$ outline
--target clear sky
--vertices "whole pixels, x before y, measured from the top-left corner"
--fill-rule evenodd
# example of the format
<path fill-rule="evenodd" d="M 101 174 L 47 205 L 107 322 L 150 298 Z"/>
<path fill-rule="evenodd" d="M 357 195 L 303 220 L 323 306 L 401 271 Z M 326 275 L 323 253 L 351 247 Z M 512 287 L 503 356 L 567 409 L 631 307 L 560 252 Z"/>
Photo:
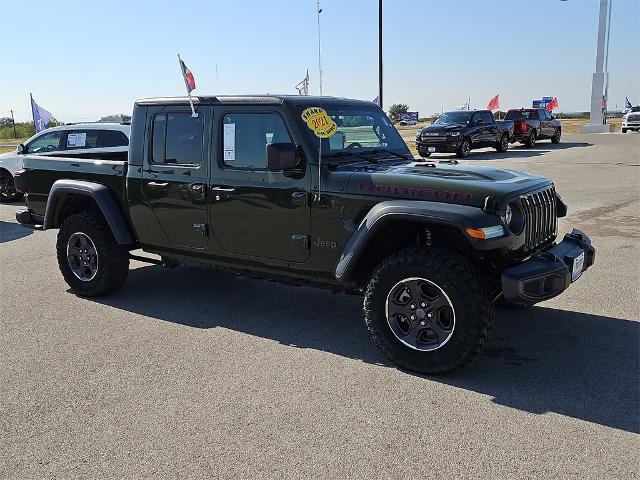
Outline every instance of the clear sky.
<path fill-rule="evenodd" d="M 183 95 L 185 91 L 176 58 L 178 51 L 195 76 L 198 94 L 296 93 L 294 87 L 310 69 L 311 93 L 318 94 L 316 0 L 215 1 L 107 0 L 65 1 L 0 0 L 0 116 L 6 116 L 13 107 L 18 122 L 30 117 L 28 94 L 32 92 L 36 101 L 62 121 L 89 121 L 108 114 L 130 113 L 136 97 Z M 384 0 L 385 106 L 402 102 L 424 115 L 462 105 L 470 95 L 473 108 L 484 108 L 491 97 L 500 92 L 501 108 L 528 106 L 533 98 L 557 95 L 561 111 L 588 111 L 592 76 L 595 69 L 598 0 L 466 0 Z M 373 100 L 377 94 L 377 0 L 323 1 L 321 23 L 324 94 Z M 622 106 L 626 94 L 634 104 L 640 103 L 640 0 L 613 0 L 609 65 L 610 78 L 609 107 Z"/>

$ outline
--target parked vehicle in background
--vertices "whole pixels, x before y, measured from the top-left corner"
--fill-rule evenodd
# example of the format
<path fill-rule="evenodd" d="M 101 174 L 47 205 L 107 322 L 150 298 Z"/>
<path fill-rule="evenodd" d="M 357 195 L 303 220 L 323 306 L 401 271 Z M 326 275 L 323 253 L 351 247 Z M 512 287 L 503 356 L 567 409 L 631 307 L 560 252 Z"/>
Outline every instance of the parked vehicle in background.
<path fill-rule="evenodd" d="M 622 133 L 626 133 L 629 130 L 640 131 L 640 106 L 634 106 L 623 116 L 622 121 L 622 127 L 621 129 Z"/>
<path fill-rule="evenodd" d="M 26 154 L 57 156 L 61 155 L 81 158 L 88 155 L 92 158 L 100 158 L 100 154 L 107 154 L 111 158 L 118 157 L 122 159 L 127 159 L 130 130 L 130 124 L 110 123 L 88 123 L 59 126 L 47 129 L 33 136 L 24 143 L 17 146 L 15 151 L 0 155 L 0 202 L 14 202 L 20 200 L 23 194 L 15 189 L 14 173 L 23 168 L 23 159 Z"/>
<path fill-rule="evenodd" d="M 499 153 L 507 150 L 513 134 L 514 123 L 510 120 L 496 121 L 491 111 L 487 110 L 478 110 L 474 111 L 462 110 L 443 113 L 433 125 L 424 127 L 418 131 L 416 138 L 416 147 L 421 157 L 429 157 L 432 153 L 443 152 L 456 153 L 457 157 L 466 158 L 472 149 L 488 147 L 494 147 Z"/>
<path fill-rule="evenodd" d="M 417 124 L 417 121 L 416 121 L 412 119 L 402 119 L 404 120 L 400 120 L 399 125 L 404 126 L 412 126 Z"/>
<path fill-rule="evenodd" d="M 514 131 L 513 140 L 521 143 L 530 148 L 534 146 L 537 140 L 546 139 L 550 139 L 552 143 L 556 144 L 560 142 L 562 131 L 561 122 L 554 118 L 550 112 L 543 108 L 524 108 L 508 110 L 505 118 L 514 122 Z"/>
<path fill-rule="evenodd" d="M 464 364 L 485 344 L 493 322 L 495 299 L 502 295 L 508 302 L 531 305 L 559 295 L 594 262 L 595 250 L 587 236 L 576 229 L 558 241 L 557 218 L 566 215 L 566 208 L 550 179 L 537 175 L 482 166 L 417 162 L 383 110 L 370 102 L 312 96 L 211 97 L 197 97 L 197 116 L 193 118 L 187 98 L 159 98 L 136 101 L 128 161 L 56 159 L 31 155 L 25 159 L 25 170 L 18 178 L 19 188 L 28 192 L 26 208 L 16 212 L 17 221 L 32 228 L 59 229 L 56 248 L 59 267 L 72 292 L 89 297 L 103 296 L 121 287 L 127 278 L 130 258 L 130 251 L 140 248 L 161 256 L 165 265 L 181 264 L 212 267 L 295 284 L 308 284 L 363 295 L 366 324 L 380 350 L 398 366 L 425 373 L 443 373 Z M 39 262 L 36 255 L 24 262 Z"/>

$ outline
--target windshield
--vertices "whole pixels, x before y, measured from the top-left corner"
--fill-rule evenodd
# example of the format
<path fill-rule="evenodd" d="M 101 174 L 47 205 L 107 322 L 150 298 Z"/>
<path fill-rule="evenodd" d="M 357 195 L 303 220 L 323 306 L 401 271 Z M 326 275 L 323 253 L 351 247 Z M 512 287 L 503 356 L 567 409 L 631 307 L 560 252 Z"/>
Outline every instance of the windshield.
<path fill-rule="evenodd" d="M 339 155 L 343 152 L 356 154 L 376 150 L 388 150 L 395 153 L 406 154 L 410 153 L 407 146 L 395 128 L 381 110 L 376 108 L 321 105 L 337 126 L 337 131 L 331 136 L 322 140 L 322 155 Z M 319 138 L 310 129 L 306 129 L 314 144 L 318 145 Z M 300 113 L 306 108 L 302 107 Z"/>
<path fill-rule="evenodd" d="M 472 112 L 468 111 L 461 111 L 459 112 L 448 112 L 443 114 L 438 118 L 434 124 L 442 125 L 447 124 L 467 124 L 471 118 Z"/>
<path fill-rule="evenodd" d="M 633 112 L 640 112 L 640 106 L 636 106 L 632 107 L 630 111 Z"/>

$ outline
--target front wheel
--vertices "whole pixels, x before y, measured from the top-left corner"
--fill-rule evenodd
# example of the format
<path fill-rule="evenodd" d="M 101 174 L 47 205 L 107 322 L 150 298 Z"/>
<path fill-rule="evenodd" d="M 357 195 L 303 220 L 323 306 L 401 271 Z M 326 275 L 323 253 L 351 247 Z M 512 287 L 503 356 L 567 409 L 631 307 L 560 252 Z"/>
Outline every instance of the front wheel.
<path fill-rule="evenodd" d="M 0 170 L 0 203 L 8 203 L 15 202 L 19 200 L 23 197 L 23 193 L 17 191 L 15 185 L 14 178 L 8 171 L 4 170 Z"/>
<path fill-rule="evenodd" d="M 551 138 L 551 142 L 554 144 L 559 144 L 561 139 L 561 131 L 559 128 L 555 135 Z"/>
<path fill-rule="evenodd" d="M 622 133 L 626 133 L 627 131 L 627 129 L 623 128 L 621 129 Z"/>
<path fill-rule="evenodd" d="M 469 139 L 465 138 L 462 142 L 456 153 L 457 156 L 461 158 L 466 158 L 469 156 L 471 149 L 471 144 Z"/>
<path fill-rule="evenodd" d="M 129 263 L 128 248 L 117 243 L 108 225 L 100 214 L 86 211 L 69 216 L 63 223 L 58 233 L 56 246 L 57 252 L 57 258 L 60 270 L 71 291 L 81 296 L 90 297 L 99 297 L 115 291 L 123 285 L 128 275 Z"/>
<path fill-rule="evenodd" d="M 468 361 L 486 343 L 494 318 L 493 303 L 484 287 L 474 266 L 464 257 L 452 251 L 411 248 L 392 254 L 375 270 L 367 287 L 364 302 L 365 321 L 374 341 L 385 356 L 401 367 L 413 371 L 430 374 L 441 373 L 453 370 Z"/>
<path fill-rule="evenodd" d="M 507 151 L 509 146 L 509 142 L 508 135 L 504 134 L 503 134 L 500 140 L 496 146 L 496 150 L 499 152 L 505 152 Z"/>
<path fill-rule="evenodd" d="M 421 157 L 425 158 L 429 158 L 431 155 L 431 153 L 422 150 L 418 152 Z"/>

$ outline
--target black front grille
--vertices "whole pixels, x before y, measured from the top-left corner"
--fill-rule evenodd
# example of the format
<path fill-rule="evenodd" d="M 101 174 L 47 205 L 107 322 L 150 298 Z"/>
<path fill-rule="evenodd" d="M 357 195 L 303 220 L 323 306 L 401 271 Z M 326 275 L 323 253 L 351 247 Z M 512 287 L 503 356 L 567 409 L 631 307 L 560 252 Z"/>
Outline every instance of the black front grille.
<path fill-rule="evenodd" d="M 520 204 L 523 210 L 525 217 L 525 250 L 531 250 L 548 242 L 556 238 L 557 232 L 557 217 L 555 188 L 552 186 L 543 190 L 535 192 L 524 194 L 520 196 Z"/>

